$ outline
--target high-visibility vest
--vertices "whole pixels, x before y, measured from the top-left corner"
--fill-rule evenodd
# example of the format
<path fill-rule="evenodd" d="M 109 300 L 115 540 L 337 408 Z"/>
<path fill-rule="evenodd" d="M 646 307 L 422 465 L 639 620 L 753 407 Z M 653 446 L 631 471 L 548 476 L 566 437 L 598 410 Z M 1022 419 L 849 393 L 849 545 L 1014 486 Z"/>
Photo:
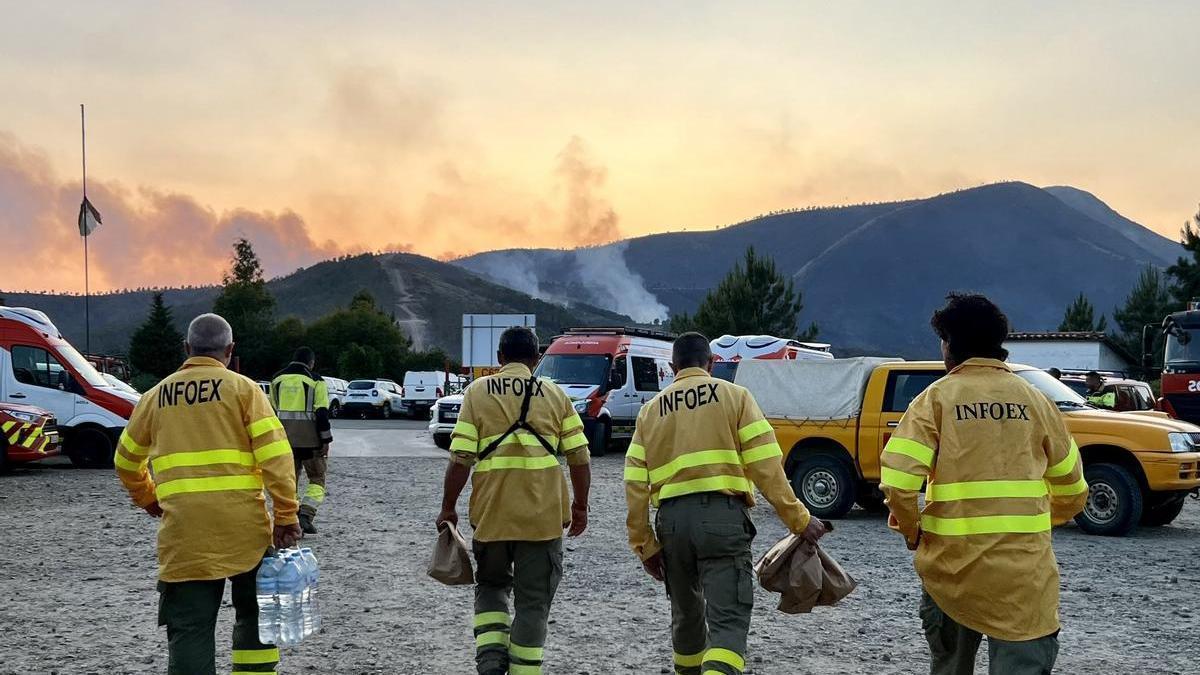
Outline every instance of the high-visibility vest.
<path fill-rule="evenodd" d="M 294 448 L 316 448 L 326 442 L 317 426 L 317 410 L 329 408 L 327 385 L 322 378 L 316 377 L 305 367 L 295 368 L 297 364 L 293 364 L 271 382 L 271 400 L 279 418 L 283 424 L 290 442 Z"/>

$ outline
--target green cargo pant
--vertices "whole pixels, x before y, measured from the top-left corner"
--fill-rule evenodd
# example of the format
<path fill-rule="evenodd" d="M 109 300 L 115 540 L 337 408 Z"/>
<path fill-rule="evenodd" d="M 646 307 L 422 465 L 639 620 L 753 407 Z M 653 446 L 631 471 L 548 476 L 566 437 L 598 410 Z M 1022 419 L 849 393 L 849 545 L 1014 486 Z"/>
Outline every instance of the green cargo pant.
<path fill-rule="evenodd" d="M 742 673 L 753 604 L 753 577 L 750 545 L 756 532 L 742 499 L 717 493 L 702 493 L 662 501 L 657 514 L 658 537 L 663 547 L 666 587 L 672 610 L 672 632 L 675 672 L 684 675 L 716 673 L 735 675 Z"/>
<path fill-rule="evenodd" d="M 923 592 L 919 610 L 925 634 L 931 650 L 931 675 L 971 675 L 974 671 L 976 657 L 983 635 L 958 623 L 943 612 L 928 594 Z M 1048 675 L 1052 673 L 1058 650 L 1058 632 L 1051 635 L 1028 641 L 1007 641 L 988 636 L 989 672 L 993 675 Z"/>
<path fill-rule="evenodd" d="M 215 630 L 226 579 L 204 581 L 158 582 L 158 589 L 160 594 L 158 624 L 167 627 L 169 656 L 168 675 L 215 675 Z M 257 564 L 254 569 L 231 578 L 231 598 L 236 617 L 232 637 L 232 671 L 234 675 L 248 675 L 252 673 L 274 673 L 279 660 L 279 650 L 274 646 L 261 643 L 258 638 L 258 610 L 256 588 Z"/>
<path fill-rule="evenodd" d="M 476 563 L 475 613 L 473 622 L 476 645 L 477 671 L 482 674 L 507 673 L 514 675 L 540 675 L 550 608 L 562 575 L 562 539 L 538 542 L 509 541 L 499 542 L 473 542 L 472 546 Z M 511 592 L 513 596 L 514 614 L 510 621 L 507 602 Z"/>
<path fill-rule="evenodd" d="M 295 457 L 294 464 L 297 486 L 297 496 L 300 501 L 299 513 L 314 519 L 318 509 L 324 501 L 326 494 L 326 475 L 328 458 L 320 455 L 320 450 L 316 450 L 312 456 L 307 458 Z M 302 494 L 299 488 L 302 468 L 308 479 L 308 484 Z"/>

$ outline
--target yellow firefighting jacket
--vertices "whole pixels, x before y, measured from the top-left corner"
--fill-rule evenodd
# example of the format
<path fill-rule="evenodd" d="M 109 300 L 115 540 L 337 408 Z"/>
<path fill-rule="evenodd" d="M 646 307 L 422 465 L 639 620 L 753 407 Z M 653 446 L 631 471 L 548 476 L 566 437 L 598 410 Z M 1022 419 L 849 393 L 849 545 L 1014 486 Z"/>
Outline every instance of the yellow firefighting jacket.
<path fill-rule="evenodd" d="M 270 398 L 279 418 L 283 424 L 290 444 L 294 450 L 313 450 L 333 441 L 328 413 L 329 403 L 327 383 L 319 376 L 314 374 L 303 363 L 293 362 L 274 376 L 270 388 Z"/>
<path fill-rule="evenodd" d="M 291 450 L 282 427 L 267 398 L 256 383 L 225 368 L 218 360 L 193 356 L 179 369 L 141 397 L 123 434 L 114 457 L 117 474 L 137 506 L 145 506 L 157 500 L 163 511 L 158 537 L 160 579 L 167 582 L 227 578 L 254 568 L 272 542 L 272 521 L 265 506 L 264 487 L 271 493 L 277 526 L 296 523 L 297 501 Z"/>
<path fill-rule="evenodd" d="M 918 544 L 915 563 L 925 588 L 942 610 L 959 623 L 987 635 L 1010 641 L 1037 639 L 1058 631 L 1059 573 L 1051 542 L 1051 526 L 1062 524 L 1081 511 L 1088 495 L 1079 452 L 1055 404 L 998 360 L 972 358 L 929 387 L 913 401 L 881 455 L 882 486 L 891 514 L 890 525 L 904 535 L 910 545 Z M 927 479 L 926 506 L 918 512 L 918 492 Z"/>
<path fill-rule="evenodd" d="M 811 516 L 796 497 L 782 468 L 782 454 L 773 430 L 748 390 L 710 375 L 702 368 L 690 368 L 679 371 L 673 383 L 640 409 L 634 436 L 626 455 L 625 482 L 628 512 L 627 523 L 630 545 L 643 561 L 662 549 L 649 522 L 649 505 L 659 506 L 660 501 L 695 493 L 716 492 L 742 497 L 750 507 L 754 505 L 753 489 L 756 485 L 793 534 L 805 530 Z"/>
<path fill-rule="evenodd" d="M 521 430 L 510 435 L 491 453 L 479 461 L 478 456 L 506 432 L 518 418 L 526 389 L 531 379 L 531 372 L 524 364 L 506 364 L 497 374 L 476 380 L 466 389 L 460 415 L 452 434 L 451 461 L 474 467 L 469 511 L 475 539 L 479 541 L 545 541 L 561 538 L 564 526 L 570 523 L 570 498 L 566 481 L 557 456 L 549 453 L 535 437 Z M 526 420 L 557 452 L 565 455 L 568 464 L 587 464 L 589 457 L 583 423 L 565 392 L 549 379 L 536 379 Z"/>

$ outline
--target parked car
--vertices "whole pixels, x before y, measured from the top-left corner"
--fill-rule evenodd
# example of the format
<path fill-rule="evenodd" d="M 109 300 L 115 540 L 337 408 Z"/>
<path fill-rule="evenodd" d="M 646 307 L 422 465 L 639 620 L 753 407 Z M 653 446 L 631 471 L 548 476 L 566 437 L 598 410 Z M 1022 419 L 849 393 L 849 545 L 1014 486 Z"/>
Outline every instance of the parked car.
<path fill-rule="evenodd" d="M 1151 386 L 1145 382 L 1123 378 L 1107 377 L 1100 393 L 1106 394 L 1111 392 L 1116 394 L 1116 405 L 1115 410 L 1125 412 L 1155 410 L 1155 397 Z M 1060 379 L 1064 384 L 1083 397 L 1087 398 L 1087 386 L 1084 376 L 1072 375 L 1065 375 Z"/>
<path fill-rule="evenodd" d="M 0 473 L 14 464 L 34 461 L 60 455 L 60 439 L 56 421 L 50 411 L 31 406 L 8 403 L 0 403 Z"/>
<path fill-rule="evenodd" d="M 346 399 L 341 404 L 341 411 L 344 416 L 355 416 L 363 418 L 370 416 L 377 416 L 386 420 L 402 410 L 402 397 L 400 387 L 393 381 L 385 379 L 365 379 L 348 382 Z"/>
<path fill-rule="evenodd" d="M 436 446 L 444 450 L 449 450 L 451 442 L 451 436 L 460 412 L 463 400 L 463 394 L 454 394 L 438 399 L 431 411 L 428 429 Z"/>
<path fill-rule="evenodd" d="M 348 382 L 339 378 L 327 377 L 322 377 L 326 384 L 329 402 L 329 413 L 330 417 L 336 418 L 340 416 L 347 391 Z"/>

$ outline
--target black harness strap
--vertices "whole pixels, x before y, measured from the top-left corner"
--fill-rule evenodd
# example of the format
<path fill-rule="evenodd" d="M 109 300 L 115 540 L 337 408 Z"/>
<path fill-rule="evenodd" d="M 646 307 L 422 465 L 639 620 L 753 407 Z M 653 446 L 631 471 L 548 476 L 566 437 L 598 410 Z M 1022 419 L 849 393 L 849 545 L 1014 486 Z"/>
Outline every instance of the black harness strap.
<path fill-rule="evenodd" d="M 519 417 L 502 435 L 488 445 L 477 457 L 480 462 L 496 450 L 508 437 L 520 431 L 525 431 L 533 435 L 539 442 L 549 455 L 555 455 L 556 451 L 554 447 L 527 422 L 527 418 L 533 393 L 538 384 L 536 377 L 531 377 L 528 381 L 522 402 Z"/>

